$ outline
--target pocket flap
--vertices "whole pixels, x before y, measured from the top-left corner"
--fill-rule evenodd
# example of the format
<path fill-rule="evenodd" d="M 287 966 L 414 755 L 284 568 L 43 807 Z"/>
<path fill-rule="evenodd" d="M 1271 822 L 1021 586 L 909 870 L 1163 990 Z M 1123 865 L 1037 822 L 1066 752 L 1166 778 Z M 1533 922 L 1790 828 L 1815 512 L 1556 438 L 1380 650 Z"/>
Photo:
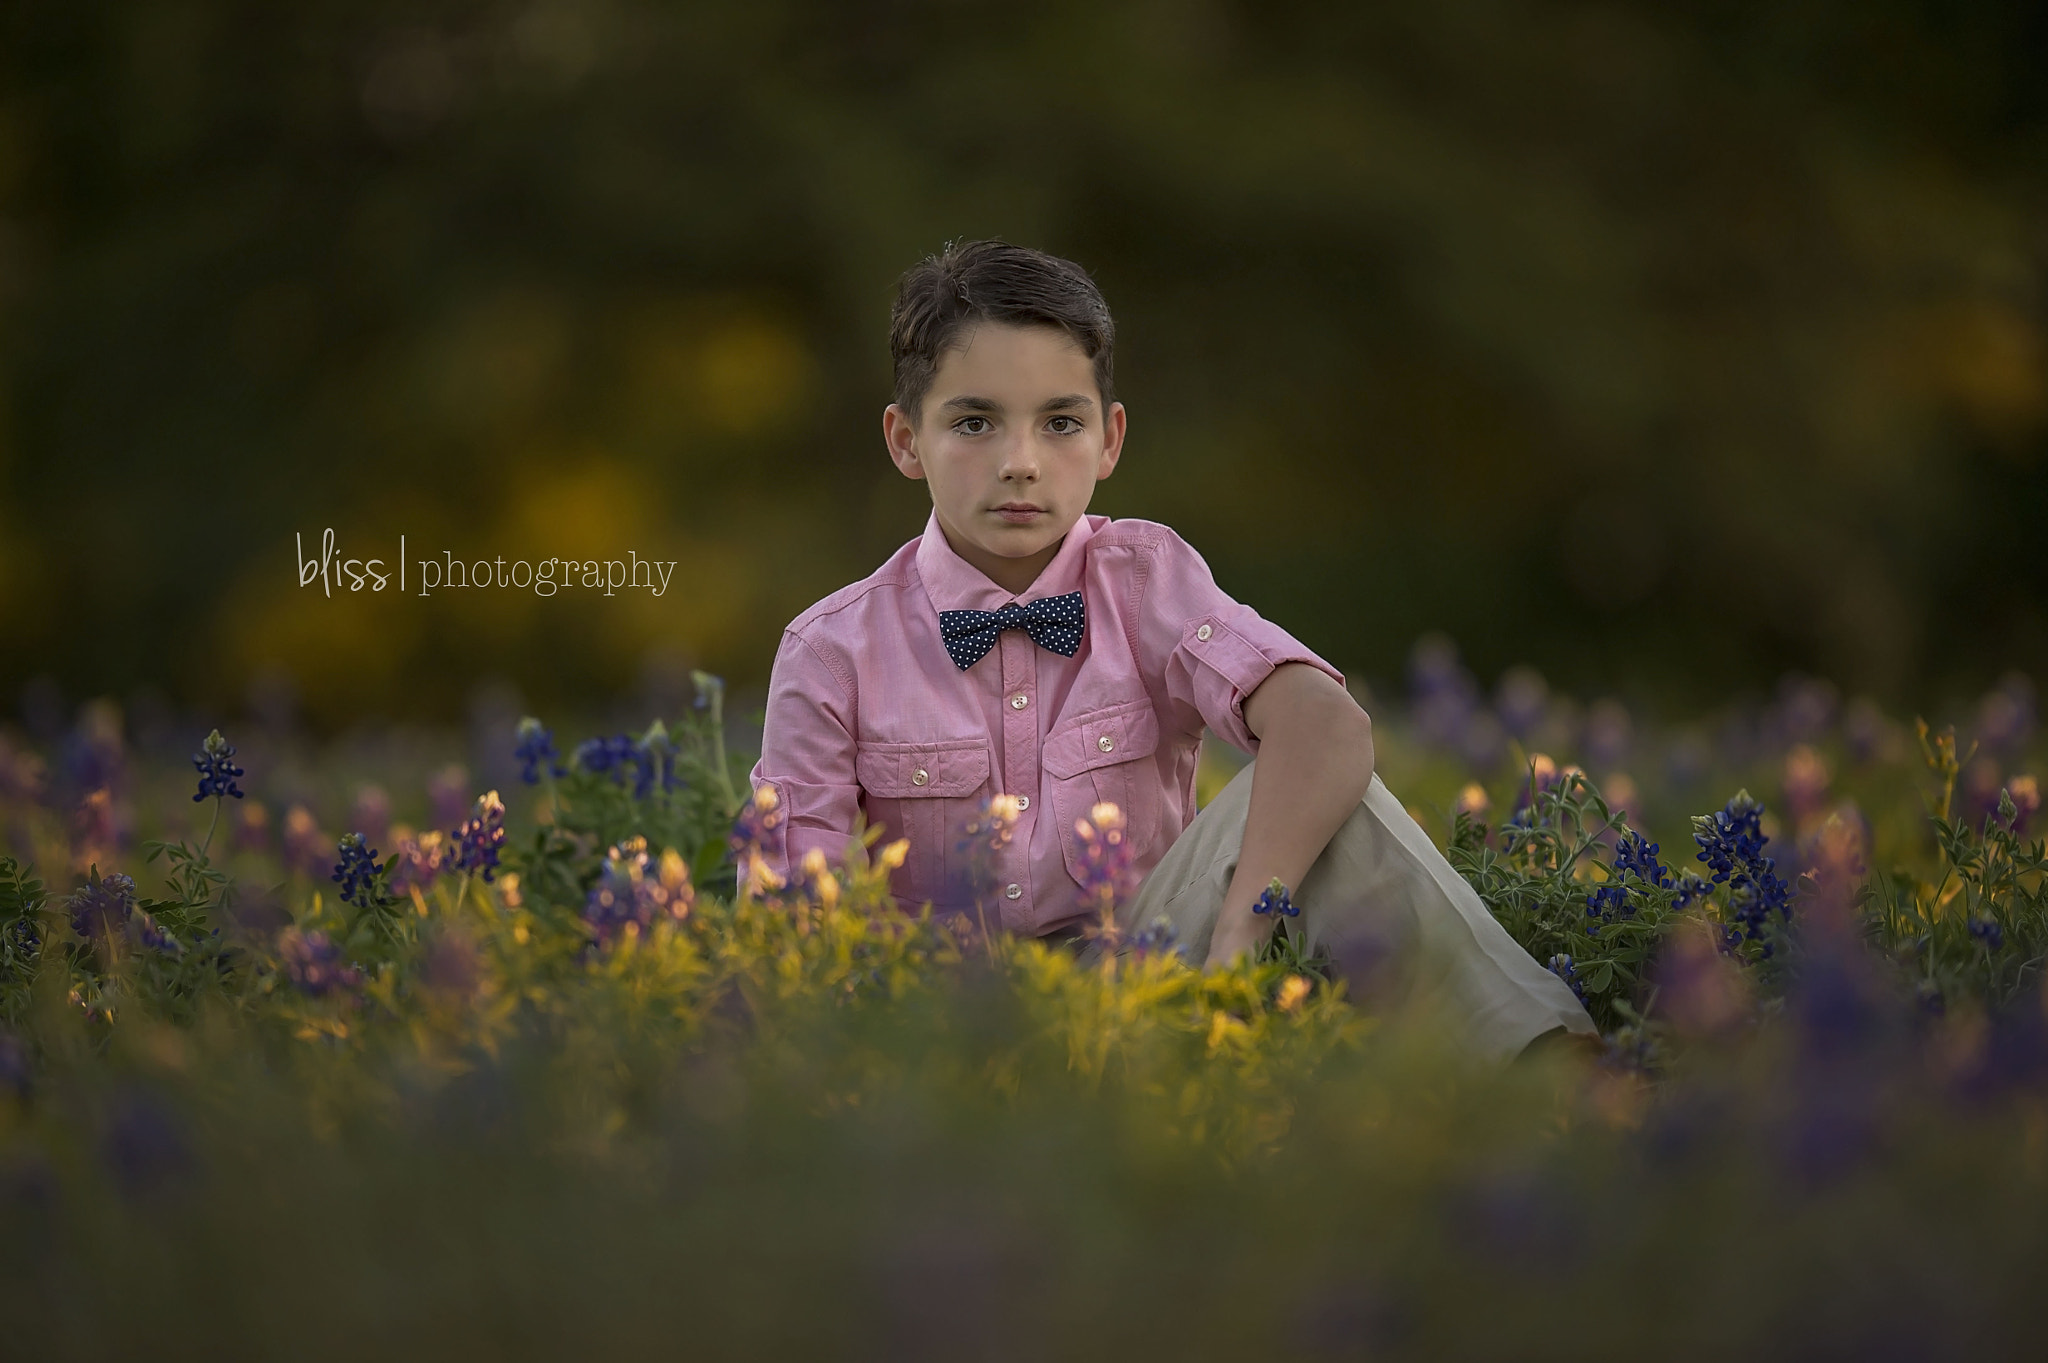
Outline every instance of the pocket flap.
<path fill-rule="evenodd" d="M 1041 753 L 1044 770 L 1056 778 L 1071 778 L 1092 769 L 1149 755 L 1156 750 L 1159 739 L 1157 719 L 1149 700 L 1140 700 L 1084 714 L 1058 731 L 1048 735 Z"/>
<path fill-rule="evenodd" d="M 970 796 L 989 780 L 991 761 L 989 749 L 981 739 L 924 743 L 862 742 L 856 747 L 856 775 L 862 787 L 875 796 L 891 799 Z"/>

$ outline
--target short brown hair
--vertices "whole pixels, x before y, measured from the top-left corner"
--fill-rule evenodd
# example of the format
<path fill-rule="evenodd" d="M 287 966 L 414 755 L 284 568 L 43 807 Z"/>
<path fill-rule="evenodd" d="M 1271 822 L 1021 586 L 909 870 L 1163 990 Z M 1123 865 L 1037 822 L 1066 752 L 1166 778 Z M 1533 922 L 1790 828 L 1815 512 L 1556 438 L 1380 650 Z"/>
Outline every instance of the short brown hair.
<path fill-rule="evenodd" d="M 1036 250 L 989 239 L 947 243 L 938 255 L 928 257 L 903 274 L 891 316 L 890 341 L 894 375 L 894 401 L 916 422 L 921 421 L 921 405 L 935 376 L 940 355 L 967 328 L 980 321 L 1056 327 L 1067 333 L 1090 359 L 1105 417 L 1113 400 L 1113 321 L 1104 299 L 1086 270 L 1073 262 Z"/>

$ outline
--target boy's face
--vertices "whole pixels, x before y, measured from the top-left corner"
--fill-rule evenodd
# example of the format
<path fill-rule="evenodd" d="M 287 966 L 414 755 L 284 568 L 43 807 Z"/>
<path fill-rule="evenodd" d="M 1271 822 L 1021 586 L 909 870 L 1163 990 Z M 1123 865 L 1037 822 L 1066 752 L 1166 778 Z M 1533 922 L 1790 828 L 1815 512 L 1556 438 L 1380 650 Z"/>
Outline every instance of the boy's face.
<path fill-rule="evenodd" d="M 1065 535 L 1087 510 L 1095 483 L 1109 476 L 1117 463 L 1126 426 L 1121 402 L 1103 411 L 1091 364 L 1079 345 L 1058 328 L 981 322 L 963 335 L 964 345 L 943 351 L 917 425 L 893 402 L 884 413 L 885 436 L 893 460 L 906 477 L 928 481 L 937 518 L 955 552 L 1011 593 L 1022 593 L 1053 557 Z"/>

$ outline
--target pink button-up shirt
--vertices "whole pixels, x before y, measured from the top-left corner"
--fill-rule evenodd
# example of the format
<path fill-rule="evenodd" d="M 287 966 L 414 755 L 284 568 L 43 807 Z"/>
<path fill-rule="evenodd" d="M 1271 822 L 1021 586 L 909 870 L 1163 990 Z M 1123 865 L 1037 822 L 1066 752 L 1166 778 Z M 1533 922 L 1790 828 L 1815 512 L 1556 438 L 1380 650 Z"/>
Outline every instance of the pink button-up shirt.
<path fill-rule="evenodd" d="M 903 904 L 968 909 L 975 902 L 961 830 L 997 792 L 1020 797 L 1022 813 L 984 891 L 1010 932 L 1037 936 L 1074 923 L 1088 912 L 1078 903 L 1083 854 L 1073 824 L 1100 801 L 1123 809 L 1137 873 L 1148 873 L 1193 817 L 1197 753 L 1204 726 L 1250 753 L 1258 747 L 1243 718 L 1243 701 L 1281 662 L 1306 661 L 1342 683 L 1342 675 L 1287 633 L 1219 590 L 1204 560 L 1168 526 L 1084 515 L 1029 590 L 1014 597 L 952 551 L 934 513 L 922 537 L 905 545 L 872 575 L 818 602 L 789 625 L 774 662 L 755 786 L 773 785 L 786 816 L 764 850 L 771 867 L 784 876 L 815 847 L 837 864 L 861 814 L 911 843 L 890 887 Z M 1085 600 L 1085 635 L 1072 659 L 1042 648 L 1021 629 L 1004 630 L 988 655 L 961 671 L 940 639 L 940 610 L 990 610 L 1077 590 Z"/>

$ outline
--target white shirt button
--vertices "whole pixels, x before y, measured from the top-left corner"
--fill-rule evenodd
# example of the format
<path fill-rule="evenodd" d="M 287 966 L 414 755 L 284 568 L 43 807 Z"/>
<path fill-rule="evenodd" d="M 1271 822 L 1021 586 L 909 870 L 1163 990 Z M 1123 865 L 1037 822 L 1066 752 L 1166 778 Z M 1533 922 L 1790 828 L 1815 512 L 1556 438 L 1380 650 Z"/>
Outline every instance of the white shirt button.
<path fill-rule="evenodd" d="M 1030 803 L 1030 797 L 1026 796 L 1019 796 L 1017 799 L 1017 807 L 1019 811 L 1028 810 Z"/>
<path fill-rule="evenodd" d="M 1100 750 L 1106 753 L 1113 751 L 1115 745 L 1112 737 L 1105 734 L 1098 739 L 1098 746 Z"/>
<path fill-rule="evenodd" d="M 1205 624 L 1198 628 L 1196 632 L 1197 639 L 1201 641 L 1206 641 L 1211 638 L 1213 631 L 1211 625 Z"/>
<path fill-rule="evenodd" d="M 929 780 L 929 774 L 926 768 L 919 767 L 912 774 L 912 784 L 921 787 L 927 784 Z"/>
<path fill-rule="evenodd" d="M 1023 693 L 1017 693 L 1010 698 L 1010 704 L 1013 709 L 1020 710 L 1025 709 L 1029 702 L 1028 696 Z"/>
<path fill-rule="evenodd" d="M 1015 883 L 1011 883 L 1006 887 L 1005 892 L 1006 899 L 1014 900 L 1020 898 L 1022 893 L 1021 886 Z"/>

